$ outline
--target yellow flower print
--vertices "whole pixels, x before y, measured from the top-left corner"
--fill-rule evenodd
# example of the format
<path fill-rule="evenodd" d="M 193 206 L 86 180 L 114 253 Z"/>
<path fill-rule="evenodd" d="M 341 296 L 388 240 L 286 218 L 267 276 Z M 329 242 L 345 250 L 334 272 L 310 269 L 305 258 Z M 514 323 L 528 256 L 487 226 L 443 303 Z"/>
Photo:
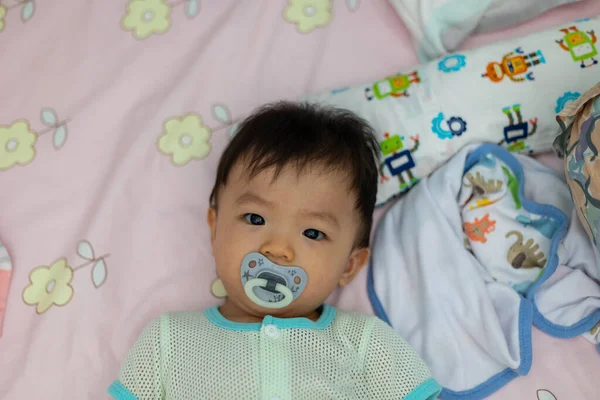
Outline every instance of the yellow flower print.
<path fill-rule="evenodd" d="M 42 266 L 36 268 L 30 272 L 29 277 L 31 284 L 26 287 L 22 294 L 24 302 L 29 305 L 36 305 L 36 313 L 41 314 L 48 310 L 53 305 L 62 306 L 68 303 L 72 298 L 74 291 L 70 284 L 73 277 L 73 269 L 67 265 L 67 261 L 64 257 L 55 261 L 50 267 Z"/>
<path fill-rule="evenodd" d="M 211 132 L 209 128 L 203 125 L 199 115 L 195 114 L 189 114 L 181 118 L 172 118 L 166 121 L 164 125 L 164 132 L 158 142 L 158 147 L 160 151 L 166 155 L 170 155 L 173 165 L 180 166 L 187 164 L 192 158 L 201 159 L 205 157 L 210 153 L 211 145 L 209 141 L 211 137 Z"/>
<path fill-rule="evenodd" d="M 2 32 L 5 26 L 5 22 L 4 19 L 6 15 L 7 11 L 7 10 L 6 6 L 2 5 L 0 5 L 0 32 Z"/>
<path fill-rule="evenodd" d="M 297 30 L 303 33 L 307 33 L 318 27 L 322 27 L 328 24 L 331 18 L 331 4 L 330 0 L 288 0 L 288 6 L 284 12 L 284 18 L 289 22 L 296 24 Z"/>
<path fill-rule="evenodd" d="M 171 24 L 170 16 L 171 10 L 171 6 L 164 0 L 130 0 L 128 7 L 127 13 L 123 18 L 122 25 L 125 29 L 133 32 L 134 37 L 141 40 L 146 38 L 153 34 L 163 33 L 168 30 Z"/>
<path fill-rule="evenodd" d="M 18 120 L 10 126 L 0 126 L 0 170 L 6 170 L 17 164 L 25 165 L 31 162 L 35 156 L 35 143 L 37 139 L 37 135 L 30 129 L 28 121 L 24 120 Z"/>

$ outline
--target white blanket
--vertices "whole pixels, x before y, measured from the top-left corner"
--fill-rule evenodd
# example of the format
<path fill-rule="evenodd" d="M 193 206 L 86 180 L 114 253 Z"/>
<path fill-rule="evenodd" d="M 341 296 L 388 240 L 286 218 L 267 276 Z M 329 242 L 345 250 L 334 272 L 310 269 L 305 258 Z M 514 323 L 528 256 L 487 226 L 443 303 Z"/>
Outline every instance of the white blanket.
<path fill-rule="evenodd" d="M 535 17 L 555 7 L 566 4 L 576 2 L 581 0 L 530 0 L 526 1 L 518 0 L 389 0 L 412 35 L 419 58 L 423 61 L 429 61 L 456 50 L 471 33 L 497 31 L 510 26 L 519 24 Z"/>
<path fill-rule="evenodd" d="M 487 144 L 467 146 L 430 177 L 425 179 L 390 208 L 380 223 L 375 237 L 369 271 L 368 291 L 375 311 L 412 345 L 430 367 L 433 375 L 444 387 L 442 398 L 479 399 L 492 393 L 517 376 L 527 374 L 532 363 L 531 340 L 532 325 L 555 337 L 571 337 L 583 334 L 600 321 L 600 256 L 576 218 L 567 186 L 554 172 L 528 157 L 512 155 L 498 146 Z"/>

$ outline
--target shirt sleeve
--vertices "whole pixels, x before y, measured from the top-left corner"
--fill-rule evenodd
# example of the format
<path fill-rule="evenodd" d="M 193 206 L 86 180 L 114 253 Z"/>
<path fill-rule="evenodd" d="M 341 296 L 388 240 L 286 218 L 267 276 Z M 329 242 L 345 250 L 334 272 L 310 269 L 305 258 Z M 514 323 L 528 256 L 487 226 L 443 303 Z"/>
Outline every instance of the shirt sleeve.
<path fill-rule="evenodd" d="M 441 391 L 439 384 L 432 378 L 428 368 L 423 361 L 406 341 L 402 338 L 388 325 L 378 318 L 374 318 L 364 357 L 364 369 L 365 385 L 368 398 L 375 399 L 435 400 Z"/>
<path fill-rule="evenodd" d="M 123 365 L 120 370 L 119 379 L 112 384 L 108 390 L 109 394 L 116 400 L 160 400 L 164 399 L 164 388 L 162 382 L 161 338 L 162 318 L 157 318 L 148 324 L 143 331 L 128 354 Z"/>

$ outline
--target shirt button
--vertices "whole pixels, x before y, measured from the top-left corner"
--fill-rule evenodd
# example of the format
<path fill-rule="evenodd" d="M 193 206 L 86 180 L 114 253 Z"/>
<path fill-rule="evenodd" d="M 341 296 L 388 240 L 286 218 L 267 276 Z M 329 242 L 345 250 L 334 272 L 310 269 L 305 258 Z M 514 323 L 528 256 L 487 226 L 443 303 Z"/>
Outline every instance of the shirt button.
<path fill-rule="evenodd" d="M 265 326 L 264 329 L 265 334 L 270 337 L 275 338 L 279 336 L 279 329 L 274 325 L 270 324 Z"/>

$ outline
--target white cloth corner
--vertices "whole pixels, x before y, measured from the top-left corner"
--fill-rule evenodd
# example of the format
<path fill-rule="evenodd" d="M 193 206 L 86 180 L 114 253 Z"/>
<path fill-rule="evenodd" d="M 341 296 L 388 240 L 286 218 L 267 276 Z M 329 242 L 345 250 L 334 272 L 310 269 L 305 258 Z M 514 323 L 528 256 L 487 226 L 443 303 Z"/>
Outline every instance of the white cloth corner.
<path fill-rule="evenodd" d="M 411 34 L 420 62 L 427 62 L 452 52 L 457 49 L 472 33 L 497 31 L 532 19 L 553 8 L 581 0 L 531 0 L 527 1 L 515 0 L 389 0 Z"/>

